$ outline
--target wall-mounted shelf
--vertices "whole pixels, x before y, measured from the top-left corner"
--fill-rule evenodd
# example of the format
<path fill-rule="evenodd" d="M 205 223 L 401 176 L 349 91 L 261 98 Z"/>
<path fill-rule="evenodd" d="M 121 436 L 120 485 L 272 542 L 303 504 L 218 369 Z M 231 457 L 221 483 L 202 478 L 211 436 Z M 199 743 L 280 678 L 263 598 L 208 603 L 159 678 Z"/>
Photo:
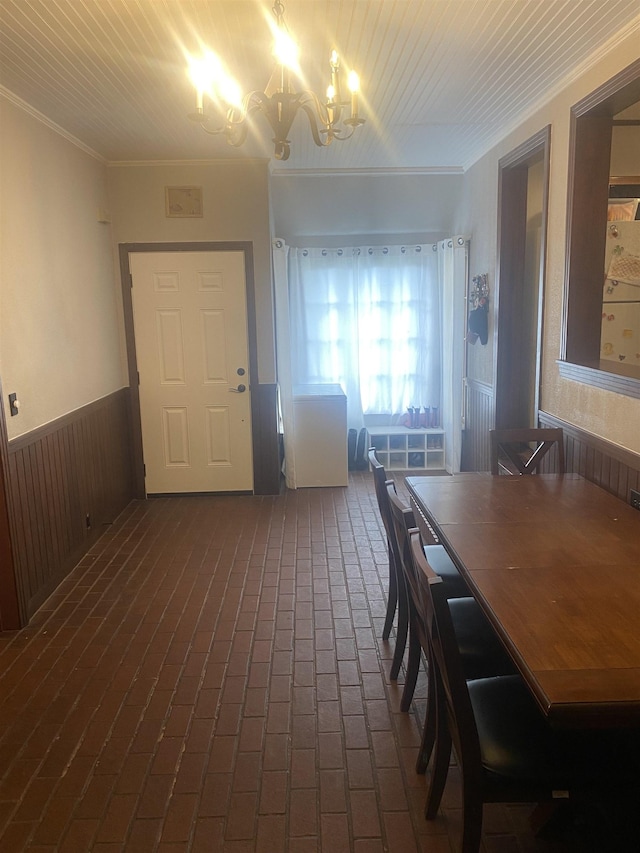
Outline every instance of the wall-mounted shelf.
<path fill-rule="evenodd" d="M 414 429 L 403 427 L 373 427 L 368 429 L 368 446 L 375 448 L 377 457 L 386 470 L 444 470 L 444 445 L 445 439 L 444 430 L 436 428 L 426 428 Z"/>

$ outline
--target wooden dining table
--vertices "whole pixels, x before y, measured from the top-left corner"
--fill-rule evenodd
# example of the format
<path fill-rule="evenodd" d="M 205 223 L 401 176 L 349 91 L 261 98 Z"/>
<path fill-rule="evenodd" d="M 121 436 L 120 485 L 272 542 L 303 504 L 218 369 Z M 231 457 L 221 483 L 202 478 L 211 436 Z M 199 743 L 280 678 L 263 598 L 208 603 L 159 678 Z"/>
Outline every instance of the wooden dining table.
<path fill-rule="evenodd" d="M 406 480 L 418 526 L 427 534 L 430 525 L 460 570 L 551 724 L 576 727 L 640 726 L 640 512 L 578 475 L 495 476 L 488 474 L 463 474 L 451 476 L 409 476 Z"/>

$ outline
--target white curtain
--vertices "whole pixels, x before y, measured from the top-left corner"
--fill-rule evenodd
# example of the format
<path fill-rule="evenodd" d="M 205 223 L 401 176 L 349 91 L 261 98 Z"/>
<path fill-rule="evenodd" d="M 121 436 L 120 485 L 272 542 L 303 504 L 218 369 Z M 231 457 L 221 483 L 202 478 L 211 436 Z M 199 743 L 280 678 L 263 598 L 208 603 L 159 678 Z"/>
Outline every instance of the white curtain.
<path fill-rule="evenodd" d="M 295 488 L 295 456 L 293 440 L 295 426 L 294 421 L 293 396 L 291 368 L 290 327 L 288 285 L 288 259 L 289 249 L 282 239 L 275 239 L 272 244 L 272 250 L 275 300 L 276 357 L 281 424 L 283 434 L 285 482 L 288 488 Z"/>
<path fill-rule="evenodd" d="M 468 276 L 468 240 L 460 235 L 437 243 L 438 275 L 442 296 L 442 425 L 445 431 L 445 467 L 450 474 L 460 472 L 462 434 L 464 423 L 464 396 L 463 391 L 465 368 L 466 305 L 465 300 Z"/>
<path fill-rule="evenodd" d="M 292 384 L 340 383 L 347 395 L 348 427 L 358 429 L 364 425 L 363 414 L 401 415 L 409 406 L 440 407 L 440 305 L 436 257 L 431 246 L 386 246 L 337 249 L 290 249 L 288 267 L 291 328 Z"/>

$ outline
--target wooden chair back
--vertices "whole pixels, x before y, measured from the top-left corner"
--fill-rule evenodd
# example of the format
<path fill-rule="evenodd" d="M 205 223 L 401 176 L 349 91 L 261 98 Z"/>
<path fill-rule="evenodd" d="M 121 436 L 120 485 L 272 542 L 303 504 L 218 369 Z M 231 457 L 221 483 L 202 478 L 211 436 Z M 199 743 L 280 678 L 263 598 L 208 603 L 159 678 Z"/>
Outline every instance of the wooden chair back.
<path fill-rule="evenodd" d="M 376 498 L 383 523 L 389 542 L 392 534 L 392 523 L 386 487 L 387 478 L 385 468 L 379 461 L 376 455 L 375 448 L 368 449 L 368 459 L 373 475 Z"/>
<path fill-rule="evenodd" d="M 411 553 L 421 592 L 420 606 L 430 645 L 429 661 L 433 672 L 437 726 L 431 775 L 424 814 L 427 819 L 434 819 L 438 813 L 450 765 L 451 745 L 454 749 L 461 776 L 462 800 L 462 853 L 480 853 L 484 802 L 543 802 L 551 799 L 553 789 L 561 787 L 528 770 L 525 752 L 516 745 L 537 743 L 530 751 L 535 755 L 549 753 L 546 735 L 547 729 L 541 722 L 538 709 L 517 674 L 486 678 L 468 684 L 489 684 L 493 691 L 493 700 L 484 703 L 482 722 L 486 735 L 487 715 L 498 716 L 507 708 L 514 714 L 497 727 L 499 736 L 493 740 L 485 738 L 484 747 L 489 758 L 514 753 L 514 764 L 524 756 L 524 761 L 513 775 L 508 777 L 484 772 L 483 749 L 450 608 L 442 580 L 428 563 L 418 529 L 410 531 Z M 521 697 L 520 686 L 526 695 L 525 708 L 515 700 Z M 521 730 L 516 734 L 502 735 L 509 727 Z"/>
<path fill-rule="evenodd" d="M 411 544 L 408 533 L 416 526 L 411 507 L 407 506 L 398 496 L 394 482 L 390 480 L 387 483 L 387 492 L 398 558 L 398 568 L 402 573 L 409 609 L 409 620 L 410 630 L 416 631 L 424 650 L 427 650 L 423 638 L 424 630 L 419 611 L 416 607 L 420 593 L 413 570 L 413 561 L 411 555 Z"/>
<path fill-rule="evenodd" d="M 391 513 L 395 542 L 400 568 L 403 574 L 409 600 L 410 622 L 414 615 L 419 615 L 415 609 L 416 597 L 420 594 L 413 569 L 409 531 L 416 527 L 413 510 L 401 500 L 397 493 L 394 481 L 387 481 L 386 486 L 388 501 Z"/>
<path fill-rule="evenodd" d="M 490 429 L 491 473 L 495 475 L 502 473 L 520 475 L 525 475 L 538 473 L 542 461 L 552 449 L 556 456 L 555 473 L 565 474 L 565 466 L 563 432 L 561 428 L 521 428 L 516 429 Z"/>
<path fill-rule="evenodd" d="M 375 448 L 369 448 L 368 459 L 373 474 L 376 497 L 387 540 L 389 567 L 389 587 L 385 619 L 382 636 L 385 641 L 389 639 L 396 611 L 398 615 L 397 622 L 396 643 L 390 673 L 391 680 L 397 679 L 403 660 L 407 637 L 409 616 L 403 588 L 403 581 L 397 542 L 387 491 L 387 482 L 385 469 L 376 456 Z"/>
<path fill-rule="evenodd" d="M 424 772 L 435 741 L 436 733 L 436 708 L 434 700 L 434 692 L 433 667 L 429 664 L 430 654 L 430 645 L 420 601 L 421 591 L 416 575 L 411 550 L 411 531 L 415 529 L 414 515 L 411 507 L 404 504 L 398 496 L 393 481 L 387 481 L 387 490 L 397 544 L 400 570 L 402 574 L 408 617 L 409 643 L 409 652 L 405 675 L 405 683 L 400 705 L 402 711 L 408 711 L 413 698 L 421 663 L 421 651 L 427 660 L 428 694 L 422 744 L 417 763 L 418 772 Z"/>
<path fill-rule="evenodd" d="M 434 676 L 438 719 L 445 721 L 463 774 L 469 780 L 468 774 L 478 778 L 471 782 L 481 786 L 481 770 L 482 766 L 479 739 L 472 707 L 467 687 L 463 665 L 442 578 L 433 571 L 426 558 L 419 531 L 415 529 L 410 531 L 410 551 L 413 562 L 415 576 L 419 591 L 417 602 L 420 618 L 424 625 L 430 647 L 429 658 L 434 669 Z"/>

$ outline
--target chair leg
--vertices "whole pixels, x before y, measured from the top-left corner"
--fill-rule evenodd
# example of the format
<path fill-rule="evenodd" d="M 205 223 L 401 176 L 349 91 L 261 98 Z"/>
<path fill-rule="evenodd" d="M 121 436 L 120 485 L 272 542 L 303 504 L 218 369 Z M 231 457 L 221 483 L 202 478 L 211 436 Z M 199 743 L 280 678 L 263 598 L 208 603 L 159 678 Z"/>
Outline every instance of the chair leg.
<path fill-rule="evenodd" d="M 462 767 L 463 785 L 462 843 L 461 848 L 461 853 L 479 853 L 481 841 L 483 817 L 483 802 L 479 792 L 478 784 L 468 782 L 464 777 L 464 771 Z"/>
<path fill-rule="evenodd" d="M 428 788 L 425 809 L 425 819 L 430 820 L 435 819 L 440 805 L 449 769 L 452 745 L 451 736 L 440 711 L 436 709 L 436 721 L 435 746 L 430 780 Z M 436 697 L 435 705 L 439 704 Z"/>
<path fill-rule="evenodd" d="M 397 580 L 397 573 L 391 547 L 390 544 L 388 548 L 389 558 L 389 587 L 387 608 L 382 637 L 384 641 L 388 641 L 393 623 L 397 604 L 398 593 Z"/>
<path fill-rule="evenodd" d="M 404 656 L 408 631 L 408 607 L 407 592 L 401 577 L 397 574 L 398 596 L 397 600 L 398 612 L 396 642 L 390 673 L 390 680 L 397 680 L 400 669 Z"/>
<path fill-rule="evenodd" d="M 409 622 L 409 650 L 405 678 L 405 683 L 401 700 L 400 708 L 403 713 L 409 711 L 415 690 L 420 667 L 421 655 L 421 645 L 417 633 Z"/>
<path fill-rule="evenodd" d="M 420 749 L 416 763 L 416 771 L 419 775 L 425 773 L 431 757 L 435 743 L 436 733 L 436 726 L 435 680 L 433 676 L 433 665 L 428 660 L 427 681 L 427 699 L 422 738 Z"/>

